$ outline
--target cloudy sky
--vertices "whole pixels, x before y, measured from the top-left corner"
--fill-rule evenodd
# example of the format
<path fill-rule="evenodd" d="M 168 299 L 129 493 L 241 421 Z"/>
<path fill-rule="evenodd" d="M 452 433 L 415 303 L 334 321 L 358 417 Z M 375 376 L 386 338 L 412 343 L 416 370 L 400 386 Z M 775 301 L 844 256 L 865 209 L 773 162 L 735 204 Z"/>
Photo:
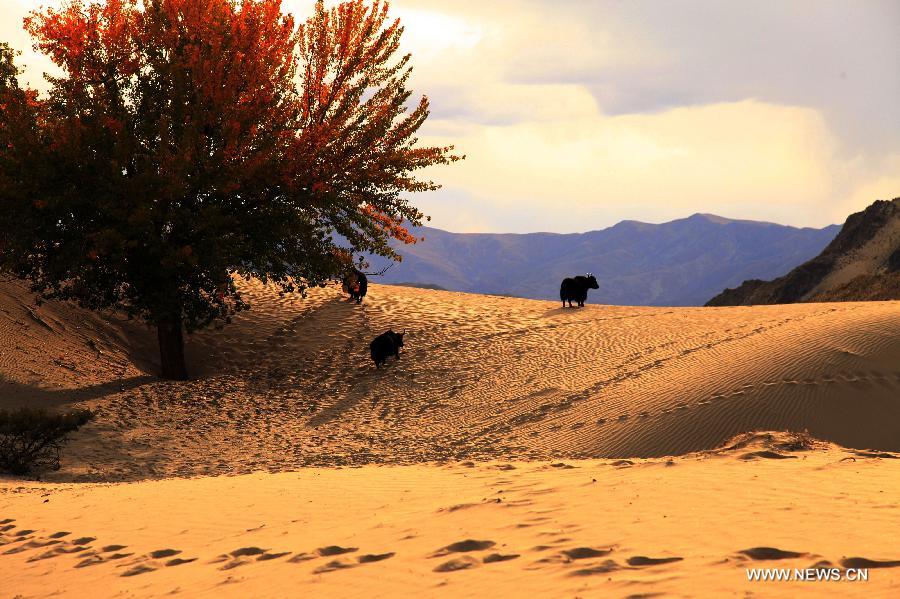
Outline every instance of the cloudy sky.
<path fill-rule="evenodd" d="M 897 0 L 662 1 L 458 0 L 394 0 L 392 10 L 406 24 L 405 43 L 414 56 L 413 89 L 432 99 L 432 116 L 420 135 L 424 144 L 454 144 L 467 160 L 427 174 L 445 186 L 440 192 L 414 197 L 437 227 L 455 231 L 581 231 L 602 228 L 623 219 L 659 222 L 702 212 L 810 227 L 836 223 L 875 200 L 900 196 L 900 4 Z M 38 0 L 0 0 L 0 38 L 25 51 L 30 43 L 21 29 L 21 18 Z M 47 65 L 39 56 L 26 52 L 30 80 L 36 84 Z M 308 0 L 284 0 L 286 10 L 305 17 L 312 3 Z"/>

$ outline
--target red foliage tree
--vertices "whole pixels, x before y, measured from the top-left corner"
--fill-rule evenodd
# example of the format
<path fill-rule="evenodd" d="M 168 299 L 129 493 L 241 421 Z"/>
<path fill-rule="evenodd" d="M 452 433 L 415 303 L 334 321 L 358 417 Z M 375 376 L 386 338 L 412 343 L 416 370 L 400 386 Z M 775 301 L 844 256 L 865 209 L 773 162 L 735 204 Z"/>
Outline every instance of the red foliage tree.
<path fill-rule="evenodd" d="M 24 23 L 40 49 L 62 69 L 45 99 L 18 87 L 10 53 L 8 75 L 0 75 L 0 111 L 0 209 L 5 218 L 0 227 L 0 265 L 28 280 L 47 298 L 73 299 L 92 309 L 116 306 L 158 328 L 163 377 L 186 379 L 182 335 L 247 307 L 235 286 L 234 276 L 257 277 L 292 293 L 343 272 L 353 253 L 368 252 L 398 258 L 388 241 L 414 242 L 403 223 L 421 224 L 422 214 L 410 204 L 404 193 L 437 189 L 434 183 L 415 179 L 415 170 L 456 160 L 451 148 L 417 148 L 416 132 L 428 116 L 427 98 L 408 111 L 409 56 L 396 57 L 402 26 L 388 19 L 387 3 L 352 0 L 327 11 L 320 0 L 312 17 L 298 27 L 276 0 L 74 0 L 61 8 L 32 13 Z"/>

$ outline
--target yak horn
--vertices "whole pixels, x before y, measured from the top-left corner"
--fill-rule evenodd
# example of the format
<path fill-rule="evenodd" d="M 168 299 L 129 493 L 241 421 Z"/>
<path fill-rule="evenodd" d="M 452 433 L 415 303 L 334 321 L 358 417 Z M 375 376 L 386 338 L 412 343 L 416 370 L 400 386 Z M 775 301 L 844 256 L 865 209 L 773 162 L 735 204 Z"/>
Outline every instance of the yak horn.
<path fill-rule="evenodd" d="M 380 271 L 372 273 L 362 273 L 368 276 L 381 276 L 385 274 L 387 270 L 393 266 L 394 264 L 392 261 L 391 263 Z"/>

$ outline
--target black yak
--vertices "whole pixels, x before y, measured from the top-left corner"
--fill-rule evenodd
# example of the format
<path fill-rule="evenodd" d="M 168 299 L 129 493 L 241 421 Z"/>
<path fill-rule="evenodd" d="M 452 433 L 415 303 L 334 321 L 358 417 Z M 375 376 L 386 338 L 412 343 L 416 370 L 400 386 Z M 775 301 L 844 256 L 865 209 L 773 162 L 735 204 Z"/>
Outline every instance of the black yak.
<path fill-rule="evenodd" d="M 368 283 L 366 274 L 356 268 L 344 277 L 342 288 L 344 292 L 349 294 L 351 300 L 355 300 L 357 304 L 360 304 L 367 293 L 367 287 Z"/>
<path fill-rule="evenodd" d="M 394 264 L 390 264 L 379 272 L 371 273 L 365 273 L 354 267 L 343 279 L 342 286 L 342 292 L 350 294 L 350 300 L 356 300 L 356 304 L 361 304 L 363 297 L 367 295 L 368 283 L 367 276 L 382 276 Z"/>
<path fill-rule="evenodd" d="M 586 300 L 589 289 L 598 289 L 599 287 L 597 280 L 590 272 L 585 276 L 577 276 L 573 278 L 565 278 L 562 282 L 560 288 L 560 298 L 563 303 L 563 307 L 566 307 L 566 301 L 570 307 L 572 307 L 572 302 L 575 301 L 579 307 L 583 307 Z"/>
<path fill-rule="evenodd" d="M 396 333 L 391 330 L 389 330 L 374 339 L 370 344 L 371 358 L 375 362 L 376 368 L 380 368 L 386 361 L 389 356 L 395 356 L 399 361 L 400 348 L 404 346 L 403 339 L 404 333 Z"/>

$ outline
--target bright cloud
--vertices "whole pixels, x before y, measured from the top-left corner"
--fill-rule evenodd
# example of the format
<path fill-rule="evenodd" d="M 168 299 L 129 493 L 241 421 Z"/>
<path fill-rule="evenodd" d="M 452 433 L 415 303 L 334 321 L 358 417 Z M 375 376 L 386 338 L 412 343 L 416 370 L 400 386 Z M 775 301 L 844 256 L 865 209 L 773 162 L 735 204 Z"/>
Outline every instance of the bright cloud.
<path fill-rule="evenodd" d="M 658 222 L 700 211 L 814 227 L 837 222 L 879 198 L 900 196 L 900 76 L 900 4 L 892 0 L 804 0 L 746 4 L 708 0 L 604 2 L 394 0 L 392 10 L 405 24 L 404 45 L 413 55 L 412 89 L 432 99 L 432 116 L 421 135 L 423 143 L 454 144 L 468 159 L 450 167 L 433 169 L 427 176 L 446 185 L 442 191 L 413 198 L 441 228 L 471 231 L 579 231 L 600 228 L 626 218 Z M 27 8 L 41 3 L 29 0 L 7 0 L 0 9 L 0 37 L 25 50 L 29 43 L 19 24 Z M 44 58 L 26 52 L 30 82 L 49 66 Z M 284 0 L 285 8 L 301 18 L 311 11 L 312 0 Z"/>

